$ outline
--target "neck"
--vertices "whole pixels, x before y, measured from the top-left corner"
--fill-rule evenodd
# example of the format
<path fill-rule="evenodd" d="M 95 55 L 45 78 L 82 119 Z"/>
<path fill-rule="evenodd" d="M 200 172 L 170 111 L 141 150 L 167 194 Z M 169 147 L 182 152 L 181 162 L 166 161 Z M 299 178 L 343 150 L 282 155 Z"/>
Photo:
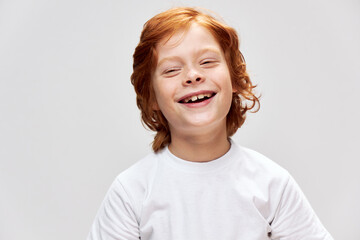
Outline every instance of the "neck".
<path fill-rule="evenodd" d="M 197 134 L 172 134 L 171 142 L 169 146 L 169 150 L 176 156 L 182 159 L 195 162 L 205 162 L 214 160 L 222 156 L 228 151 L 230 147 L 230 143 L 227 137 L 226 126 L 225 129 L 221 129 L 218 131 L 211 130 L 206 133 Z"/>

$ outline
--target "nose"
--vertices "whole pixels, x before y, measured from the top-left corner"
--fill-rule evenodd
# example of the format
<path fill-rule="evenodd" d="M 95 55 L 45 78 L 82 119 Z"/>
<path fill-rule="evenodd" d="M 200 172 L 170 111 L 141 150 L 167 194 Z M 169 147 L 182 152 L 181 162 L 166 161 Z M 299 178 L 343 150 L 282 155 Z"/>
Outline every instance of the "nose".
<path fill-rule="evenodd" d="M 190 69 L 187 73 L 185 78 L 184 81 L 184 85 L 192 85 L 194 84 L 203 82 L 205 79 L 204 75 L 200 73 L 197 69 Z"/>

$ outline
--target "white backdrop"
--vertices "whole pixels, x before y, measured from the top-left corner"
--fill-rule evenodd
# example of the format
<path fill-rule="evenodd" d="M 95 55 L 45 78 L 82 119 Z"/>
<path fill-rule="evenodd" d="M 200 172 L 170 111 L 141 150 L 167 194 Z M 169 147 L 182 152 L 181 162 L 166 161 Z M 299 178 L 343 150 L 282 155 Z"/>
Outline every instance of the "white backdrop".
<path fill-rule="evenodd" d="M 27 239 L 45 240 L 85 239 L 96 212 L 108 188 L 116 175 L 149 152 L 153 134 L 143 129 L 135 102 L 135 95 L 129 79 L 132 71 L 132 54 L 145 21 L 157 13 L 173 6 L 200 6 L 217 12 L 230 25 L 238 30 L 241 41 L 241 49 L 247 61 L 249 73 L 262 96 L 261 112 L 249 115 L 247 122 L 234 137 L 235 141 L 263 153 L 290 171 L 302 188 L 323 223 L 336 239 L 360 240 L 358 217 L 360 213 L 360 190 L 359 157 L 356 152 L 359 148 L 360 56 L 360 0 L 270 1 L 249 0 L 215 1 L 167 1 L 75 0 L 69 1 L 27 0 L 0 0 L 0 240 Z"/>

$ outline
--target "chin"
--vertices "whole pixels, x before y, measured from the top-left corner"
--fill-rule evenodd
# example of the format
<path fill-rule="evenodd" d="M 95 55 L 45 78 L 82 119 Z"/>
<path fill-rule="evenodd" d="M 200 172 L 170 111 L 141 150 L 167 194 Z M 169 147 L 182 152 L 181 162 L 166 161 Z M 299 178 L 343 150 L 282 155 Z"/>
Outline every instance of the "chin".
<path fill-rule="evenodd" d="M 198 128 L 200 129 L 204 128 L 219 127 L 225 127 L 226 129 L 226 116 L 223 118 L 214 118 L 208 117 L 196 119 L 197 120 L 192 119 L 192 121 L 189 121 L 189 126 L 195 130 Z"/>

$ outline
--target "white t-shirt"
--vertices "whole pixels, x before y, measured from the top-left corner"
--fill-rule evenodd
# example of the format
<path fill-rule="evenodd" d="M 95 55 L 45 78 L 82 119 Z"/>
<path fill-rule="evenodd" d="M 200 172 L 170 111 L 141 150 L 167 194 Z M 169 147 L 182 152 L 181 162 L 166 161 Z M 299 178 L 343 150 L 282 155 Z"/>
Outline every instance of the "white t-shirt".
<path fill-rule="evenodd" d="M 238 146 L 231 140 L 231 148 L 225 155 L 213 161 L 202 163 L 186 161 L 175 156 L 166 148 L 159 152 L 150 154 L 120 174 L 115 180 L 108 191 L 95 219 L 87 240 L 235 240 L 239 239 L 248 240 L 272 239 L 291 240 L 329 240 L 333 239 L 320 222 L 300 189 L 288 172 L 269 159 L 254 151 Z"/>

